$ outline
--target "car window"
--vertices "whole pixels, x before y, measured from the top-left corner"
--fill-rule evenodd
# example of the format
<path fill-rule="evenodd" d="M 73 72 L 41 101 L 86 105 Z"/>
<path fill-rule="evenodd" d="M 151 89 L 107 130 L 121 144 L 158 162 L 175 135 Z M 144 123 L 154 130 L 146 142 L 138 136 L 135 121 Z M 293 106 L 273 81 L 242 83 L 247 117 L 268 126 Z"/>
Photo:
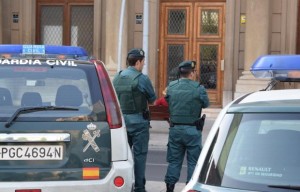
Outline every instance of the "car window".
<path fill-rule="evenodd" d="M 206 168 L 207 172 L 200 173 L 208 176 L 199 179 L 204 183 L 226 187 L 253 190 L 261 190 L 263 186 L 275 184 L 288 185 L 296 185 L 299 181 L 298 177 L 300 169 L 300 150 L 296 146 L 300 146 L 300 114 L 294 113 L 285 114 L 281 113 L 268 113 L 266 114 L 256 113 L 250 114 L 235 114 L 229 127 L 225 142 L 217 141 L 215 148 L 217 150 L 211 153 L 210 169 Z M 217 154 L 218 149 L 223 149 Z M 218 176 L 213 179 L 212 175 Z M 222 138 L 217 139 L 222 141 Z M 212 166 L 213 163 L 217 166 Z"/>
<path fill-rule="evenodd" d="M 104 120 L 105 116 L 105 110 L 101 93 L 96 71 L 93 65 L 84 65 L 76 64 L 76 67 L 50 66 L 41 64 L 41 66 L 21 66 L 15 65 L 5 66 L 1 66 L 0 77 L 0 118 L 4 120 L 12 116 L 13 113 L 18 109 L 22 107 L 51 106 L 56 106 L 73 107 L 79 110 L 74 111 L 70 111 L 67 113 L 63 111 L 48 110 L 22 114 L 15 120 L 26 121 L 59 121 L 68 120 L 73 121 L 77 120 L 84 121 Z"/>

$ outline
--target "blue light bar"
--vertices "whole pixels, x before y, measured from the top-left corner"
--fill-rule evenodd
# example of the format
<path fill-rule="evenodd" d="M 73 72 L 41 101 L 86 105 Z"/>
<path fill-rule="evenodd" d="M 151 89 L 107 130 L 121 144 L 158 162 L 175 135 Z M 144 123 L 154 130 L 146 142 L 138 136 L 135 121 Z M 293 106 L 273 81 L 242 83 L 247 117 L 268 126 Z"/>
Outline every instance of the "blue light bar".
<path fill-rule="evenodd" d="M 274 79 L 280 81 L 300 81 L 300 55 L 266 55 L 258 58 L 254 63 L 250 69 L 253 75 L 257 78 L 269 78 Z"/>
<path fill-rule="evenodd" d="M 56 55 L 66 55 L 79 57 L 83 57 L 88 56 L 87 52 L 84 48 L 76 46 L 70 46 L 50 45 L 31 45 L 11 44 L 3 44 L 1 45 L 0 46 L 0 54 L 20 54 L 18 55 L 25 54 L 37 54 Z M 32 47 L 32 49 L 29 48 Z"/>

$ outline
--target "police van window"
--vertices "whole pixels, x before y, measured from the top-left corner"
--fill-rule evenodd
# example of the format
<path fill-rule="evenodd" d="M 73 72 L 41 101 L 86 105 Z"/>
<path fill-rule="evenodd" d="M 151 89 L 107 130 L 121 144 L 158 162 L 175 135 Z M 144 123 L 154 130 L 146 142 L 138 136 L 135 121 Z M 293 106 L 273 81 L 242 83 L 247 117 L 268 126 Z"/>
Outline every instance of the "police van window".
<path fill-rule="evenodd" d="M 26 106 L 66 106 L 78 108 L 78 111 L 42 111 L 31 113 L 23 114 L 18 117 L 18 120 L 23 121 L 30 120 L 30 118 L 36 118 L 35 121 L 52 120 L 66 120 L 70 121 L 75 120 L 90 121 L 103 118 L 104 109 L 101 105 L 103 102 L 102 96 L 98 94 L 93 94 L 91 90 L 98 89 L 99 91 L 93 91 L 99 93 L 100 91 L 99 83 L 95 70 L 90 66 L 79 65 L 75 67 L 54 66 L 41 65 L 43 66 L 15 65 L 11 65 L 9 66 L 1 66 L 0 75 L 0 118 L 6 118 L 12 115 L 18 108 Z M 97 107 L 96 114 L 94 109 L 95 103 Z"/>
<path fill-rule="evenodd" d="M 228 132 L 226 140 L 220 156 L 213 155 L 211 158 L 215 164 L 210 169 L 206 169 L 207 173 L 202 172 L 203 175 L 206 175 L 206 179 L 201 177 L 201 181 L 207 184 L 233 188 L 237 187 L 253 191 L 261 189 L 261 185 L 265 186 L 275 184 L 279 181 L 284 185 L 296 185 L 299 181 L 297 176 L 300 170 L 300 153 L 294 146 L 300 146 L 300 114 L 294 113 L 287 114 L 279 113 L 277 114 L 265 113 L 243 114 L 239 124 L 232 123 Z M 220 148 L 219 145 L 217 140 L 215 148 Z M 258 183 L 255 185 L 248 183 Z"/>
<path fill-rule="evenodd" d="M 208 162 L 203 164 L 206 165 L 202 168 L 201 173 L 199 179 L 200 182 L 218 186 L 221 185 L 222 180 L 221 179 L 222 176 L 223 175 L 219 174 L 224 172 L 224 166 L 222 169 L 220 166 L 216 166 L 221 159 L 220 156 L 222 152 L 224 144 L 226 140 L 227 136 L 227 134 L 226 134 L 231 127 L 232 130 L 231 122 L 233 121 L 235 122 L 240 121 L 240 116 L 236 117 L 235 118 L 233 114 L 227 114 L 224 118 L 222 122 L 223 122 L 220 126 L 216 135 L 215 136 L 213 144 L 210 149 L 209 153 L 207 155 L 205 161 Z M 237 128 L 237 124 L 235 124 L 234 128 Z M 222 159 L 226 158 L 228 157 L 222 157 Z"/>

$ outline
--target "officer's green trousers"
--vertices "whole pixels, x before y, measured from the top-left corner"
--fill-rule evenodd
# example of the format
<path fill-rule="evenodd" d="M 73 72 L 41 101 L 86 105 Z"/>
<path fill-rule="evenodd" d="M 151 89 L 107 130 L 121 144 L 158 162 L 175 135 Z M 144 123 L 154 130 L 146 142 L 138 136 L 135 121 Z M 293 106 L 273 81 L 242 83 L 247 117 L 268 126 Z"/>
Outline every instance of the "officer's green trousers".
<path fill-rule="evenodd" d="M 180 173 L 185 154 L 186 151 L 187 155 L 187 182 L 189 181 L 192 175 L 202 148 L 202 137 L 201 132 L 197 130 L 195 126 L 180 125 L 176 125 L 170 128 L 168 143 L 167 156 L 167 162 L 169 163 L 166 174 L 165 178 L 165 182 L 169 184 L 174 184 L 178 181 L 180 177 Z"/>
<path fill-rule="evenodd" d="M 141 120 L 144 122 L 136 123 L 129 122 L 131 121 L 127 119 L 127 125 L 126 123 L 127 129 L 128 141 L 133 153 L 134 165 L 135 183 L 135 187 L 134 191 L 137 192 L 145 192 L 145 185 L 146 181 L 145 176 L 146 163 L 148 150 L 149 136 L 149 121 Z"/>

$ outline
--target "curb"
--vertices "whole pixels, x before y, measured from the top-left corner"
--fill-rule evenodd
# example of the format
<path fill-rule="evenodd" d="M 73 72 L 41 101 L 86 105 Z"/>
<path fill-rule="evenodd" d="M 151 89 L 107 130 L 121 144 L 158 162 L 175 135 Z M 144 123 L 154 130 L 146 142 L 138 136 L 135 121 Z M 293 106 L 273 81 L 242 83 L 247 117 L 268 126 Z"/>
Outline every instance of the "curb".
<path fill-rule="evenodd" d="M 165 192 L 166 190 L 166 186 L 164 182 L 152 181 L 148 181 L 147 179 L 146 186 L 147 192 Z M 175 186 L 174 192 L 178 192 L 182 191 L 185 186 L 185 183 L 176 183 Z"/>

